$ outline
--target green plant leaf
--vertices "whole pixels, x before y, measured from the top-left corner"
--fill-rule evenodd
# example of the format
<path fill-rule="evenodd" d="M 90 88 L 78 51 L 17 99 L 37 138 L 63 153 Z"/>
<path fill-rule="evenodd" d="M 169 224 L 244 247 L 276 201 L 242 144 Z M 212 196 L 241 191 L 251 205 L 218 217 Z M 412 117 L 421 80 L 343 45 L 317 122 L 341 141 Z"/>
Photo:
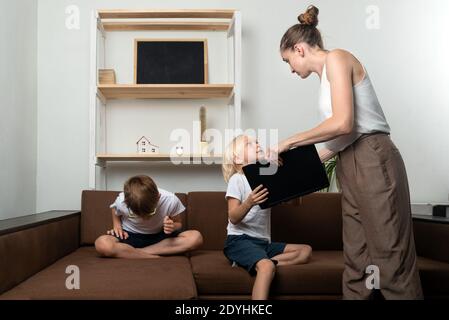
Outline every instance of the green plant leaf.
<path fill-rule="evenodd" d="M 330 184 L 328 185 L 330 186 L 320 191 L 321 192 L 329 192 L 333 181 L 335 180 L 336 182 L 336 170 L 337 160 L 337 156 L 335 156 L 324 163 L 326 173 Z M 338 188 L 338 183 L 337 186 Z"/>

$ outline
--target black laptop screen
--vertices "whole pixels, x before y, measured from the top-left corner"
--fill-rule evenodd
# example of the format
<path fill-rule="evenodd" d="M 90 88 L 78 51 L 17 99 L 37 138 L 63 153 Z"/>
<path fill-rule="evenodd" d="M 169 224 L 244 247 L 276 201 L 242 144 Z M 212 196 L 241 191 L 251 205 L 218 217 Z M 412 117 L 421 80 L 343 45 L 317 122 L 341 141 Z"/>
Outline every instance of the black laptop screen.
<path fill-rule="evenodd" d="M 252 190 L 261 184 L 268 189 L 269 193 L 268 199 L 259 206 L 263 209 L 268 208 L 291 199 L 321 190 L 329 186 L 329 182 L 325 170 L 314 145 L 308 145 L 291 149 L 279 155 L 284 163 L 275 170 L 274 164 L 265 164 L 257 163 L 244 166 L 243 170 Z"/>

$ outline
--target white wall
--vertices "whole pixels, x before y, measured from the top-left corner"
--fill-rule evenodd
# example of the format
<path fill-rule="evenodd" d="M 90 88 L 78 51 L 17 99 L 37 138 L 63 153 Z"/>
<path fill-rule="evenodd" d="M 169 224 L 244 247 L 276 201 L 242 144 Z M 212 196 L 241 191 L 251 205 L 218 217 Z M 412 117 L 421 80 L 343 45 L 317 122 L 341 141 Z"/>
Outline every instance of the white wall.
<path fill-rule="evenodd" d="M 88 165 L 89 121 L 88 117 L 89 85 L 89 23 L 90 11 L 95 8 L 233 8 L 241 10 L 243 23 L 243 106 L 243 126 L 247 128 L 279 128 L 281 138 L 318 124 L 317 102 L 319 80 L 315 76 L 305 81 L 289 73 L 288 66 L 281 61 L 278 50 L 280 38 L 286 29 L 296 22 L 296 16 L 311 2 L 320 8 L 320 26 L 327 48 L 342 47 L 355 53 L 368 69 L 392 129 L 392 137 L 402 152 L 408 171 L 412 201 L 446 201 L 449 193 L 448 143 L 449 95 L 447 76 L 448 63 L 446 57 L 449 48 L 447 35 L 449 6 L 446 0 L 403 0 L 389 1 L 383 0 L 301 1 L 219 0 L 161 1 L 39 0 L 38 67 L 38 130 L 37 205 L 38 211 L 53 209 L 76 209 L 80 207 L 81 190 L 88 188 Z M 159 185 L 172 191 L 207 190 L 225 190 L 219 168 L 199 167 L 185 169 L 171 166 L 138 165 L 124 166 L 118 164 L 109 169 L 108 182 L 110 189 L 120 189 L 125 179 L 135 173 L 146 173 L 154 176 Z M 66 30 L 65 25 L 65 6 L 74 4 L 80 7 L 81 30 Z M 365 25 L 367 5 L 377 5 L 380 10 L 380 30 L 368 30 Z M 127 146 L 138 132 L 131 126 L 110 133 L 122 138 L 108 142 L 117 144 L 109 147 Z M 129 77 L 129 60 L 116 60 L 108 62 L 128 71 L 118 73 L 118 78 Z M 121 108 L 113 104 L 108 117 L 117 126 L 120 122 Z M 157 131 L 148 132 L 158 140 L 165 138 L 157 132 L 165 132 L 167 125 L 162 121 L 155 121 Z M 132 102 L 132 108 L 139 109 L 144 103 Z M 177 117 L 179 109 L 171 109 L 173 117 Z M 143 112 L 145 119 L 149 119 L 151 111 Z M 217 55 L 210 55 L 210 60 L 218 59 Z M 128 35 L 119 35 L 112 42 Z"/>
<path fill-rule="evenodd" d="M 33 0 L 24 0 L 14 1 L 0 0 L 0 7 L 0 220 L 35 213 L 36 207 L 36 164 L 37 126 L 36 122 L 37 114 L 36 102 L 37 58 L 37 2 Z"/>

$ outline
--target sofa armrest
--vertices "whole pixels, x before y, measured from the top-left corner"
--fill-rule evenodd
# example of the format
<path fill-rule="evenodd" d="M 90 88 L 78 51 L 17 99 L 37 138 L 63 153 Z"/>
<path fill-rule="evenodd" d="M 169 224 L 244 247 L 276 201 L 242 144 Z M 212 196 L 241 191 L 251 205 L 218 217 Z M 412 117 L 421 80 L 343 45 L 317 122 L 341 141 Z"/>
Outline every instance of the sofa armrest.
<path fill-rule="evenodd" d="M 0 294 L 10 289 L 64 256 L 74 251 L 79 247 L 80 239 L 80 212 L 76 211 L 50 211 L 46 212 L 22 217 L 4 220 L 0 221 Z"/>
<path fill-rule="evenodd" d="M 413 217 L 415 242 L 417 253 L 420 256 L 444 262 L 449 263 L 449 218 L 441 218 L 429 216 L 422 216 L 414 215 Z"/>

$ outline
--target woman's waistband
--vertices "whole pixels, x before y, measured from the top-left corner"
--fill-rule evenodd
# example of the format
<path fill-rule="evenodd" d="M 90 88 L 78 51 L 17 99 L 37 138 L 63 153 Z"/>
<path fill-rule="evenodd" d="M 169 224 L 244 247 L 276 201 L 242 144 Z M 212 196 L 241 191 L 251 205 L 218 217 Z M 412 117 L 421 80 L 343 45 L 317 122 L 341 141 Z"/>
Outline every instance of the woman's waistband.
<path fill-rule="evenodd" d="M 390 133 L 388 132 L 377 131 L 375 132 L 369 133 L 365 133 L 361 134 L 361 136 L 355 141 L 353 142 L 355 143 L 360 140 L 362 140 L 368 137 L 375 135 L 390 135 Z"/>
<path fill-rule="evenodd" d="M 354 142 L 343 150 L 337 153 L 340 157 L 340 154 L 352 147 L 353 147 L 359 142 L 367 138 L 377 135 L 386 135 L 390 136 L 390 133 L 388 132 L 376 131 L 377 132 L 365 133 L 361 134 Z"/>

